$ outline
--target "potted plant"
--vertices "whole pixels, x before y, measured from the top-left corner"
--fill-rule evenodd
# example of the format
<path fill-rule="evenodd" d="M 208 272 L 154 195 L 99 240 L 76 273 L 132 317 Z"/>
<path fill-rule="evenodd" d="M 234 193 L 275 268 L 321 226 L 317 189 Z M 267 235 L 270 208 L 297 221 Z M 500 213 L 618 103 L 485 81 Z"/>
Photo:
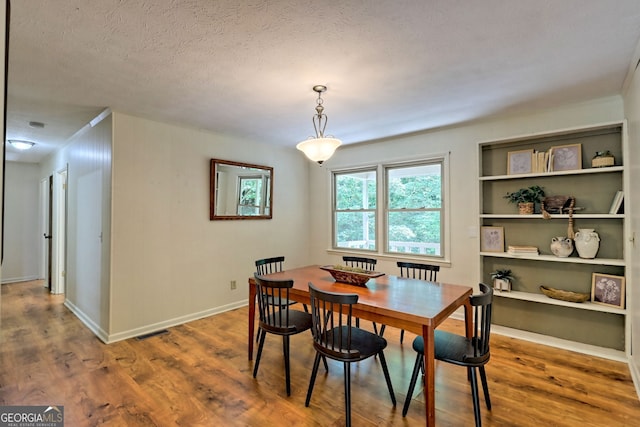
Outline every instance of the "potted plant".
<path fill-rule="evenodd" d="M 509 192 L 503 197 L 509 201 L 509 202 L 517 204 L 519 209 L 519 214 L 530 214 L 534 213 L 534 207 L 535 203 L 539 203 L 545 195 L 543 188 L 539 186 L 535 185 L 527 188 L 522 188 L 515 192 Z"/>
<path fill-rule="evenodd" d="M 514 279 L 511 269 L 498 269 L 489 274 L 493 282 L 493 286 L 495 290 L 503 291 L 511 291 L 511 284 Z"/>

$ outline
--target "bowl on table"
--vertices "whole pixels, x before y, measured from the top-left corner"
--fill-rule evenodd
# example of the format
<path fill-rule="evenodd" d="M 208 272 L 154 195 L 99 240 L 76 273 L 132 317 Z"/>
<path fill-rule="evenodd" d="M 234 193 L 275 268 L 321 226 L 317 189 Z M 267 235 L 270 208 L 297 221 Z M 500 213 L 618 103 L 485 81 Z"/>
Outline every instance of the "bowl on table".
<path fill-rule="evenodd" d="M 370 279 L 382 276 L 386 273 L 365 270 L 361 268 L 338 265 L 327 265 L 320 267 L 321 269 L 329 272 L 335 280 L 337 282 L 360 286 L 365 286 Z"/>

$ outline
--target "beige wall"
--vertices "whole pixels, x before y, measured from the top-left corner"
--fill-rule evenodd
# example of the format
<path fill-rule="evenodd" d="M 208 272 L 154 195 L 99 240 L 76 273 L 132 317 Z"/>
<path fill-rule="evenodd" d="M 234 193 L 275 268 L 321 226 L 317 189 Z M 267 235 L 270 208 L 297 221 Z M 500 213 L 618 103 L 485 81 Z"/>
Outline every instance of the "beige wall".
<path fill-rule="evenodd" d="M 112 130 L 111 116 L 108 111 L 93 121 L 93 126 L 88 124 L 71 137 L 68 144 L 41 163 L 41 179 L 53 175 L 55 180 L 61 170 L 68 169 L 67 214 L 68 218 L 66 260 L 66 295 L 65 304 L 89 326 L 103 341 L 108 334 L 109 326 L 110 298 L 109 278 L 111 187 L 111 148 Z M 54 259 L 60 254 L 54 252 L 58 246 L 58 236 L 53 234 Z M 54 196 L 54 206 L 58 202 Z"/>
<path fill-rule="evenodd" d="M 534 114 L 501 118 L 457 127 L 386 139 L 382 141 L 341 147 L 323 168 L 312 167 L 310 193 L 314 194 L 309 211 L 314 226 L 309 240 L 311 246 L 310 261 L 326 263 L 337 262 L 342 254 L 326 250 L 331 247 L 330 187 L 329 174 L 331 169 L 414 158 L 450 152 L 450 199 L 449 220 L 452 225 L 450 238 L 451 264 L 442 268 L 439 276 L 440 280 L 456 283 L 479 283 L 479 261 L 477 237 L 471 235 L 478 227 L 478 143 L 483 141 L 622 120 L 624 116 L 622 97 L 612 97 Z M 380 270 L 390 272 L 397 271 L 396 258 L 377 257 Z"/>
<path fill-rule="evenodd" d="M 4 237 L 5 249 L 2 267 L 2 283 L 39 279 L 40 248 L 43 238 L 38 227 L 39 181 L 39 165 L 30 163 L 7 162 L 5 172 L 6 185 L 5 192 L 5 222 Z"/>
<path fill-rule="evenodd" d="M 630 274 L 633 279 L 633 287 L 627 290 L 627 308 L 631 314 L 631 329 L 632 359 L 630 364 L 637 390 L 640 395 L 640 291 L 638 291 L 638 283 L 640 279 L 640 196 L 637 191 L 640 180 L 640 73 L 637 68 L 624 97 L 625 113 L 628 125 L 629 145 L 628 162 L 630 174 L 629 180 L 631 190 L 637 190 L 630 195 L 625 195 L 625 207 L 632 207 L 626 211 L 631 213 L 631 231 L 635 236 L 635 242 L 632 246 L 630 257 L 631 270 Z"/>
<path fill-rule="evenodd" d="M 255 259 L 284 254 L 288 268 L 308 264 L 308 169 L 311 164 L 296 149 L 265 146 L 259 142 L 235 139 L 212 133 L 147 120 L 114 112 L 114 124 L 111 280 L 109 340 L 117 340 L 247 304 L 247 280 L 253 273 Z M 244 162 L 274 167 L 273 220 L 209 221 L 209 162 L 211 158 Z M 230 290 L 231 280 L 237 281 L 237 290 Z"/>

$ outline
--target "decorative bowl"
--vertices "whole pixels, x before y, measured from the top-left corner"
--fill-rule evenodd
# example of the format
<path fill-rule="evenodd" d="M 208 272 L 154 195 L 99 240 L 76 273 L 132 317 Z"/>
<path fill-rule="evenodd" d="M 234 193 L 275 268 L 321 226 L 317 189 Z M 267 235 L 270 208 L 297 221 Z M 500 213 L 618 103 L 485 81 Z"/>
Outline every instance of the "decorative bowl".
<path fill-rule="evenodd" d="M 578 293 L 569 291 L 561 290 L 540 285 L 540 289 L 542 293 L 551 298 L 571 302 L 581 303 L 586 301 L 590 299 L 591 295 L 588 293 Z"/>
<path fill-rule="evenodd" d="M 386 273 L 365 270 L 354 267 L 328 265 L 320 267 L 321 269 L 329 272 L 335 280 L 337 282 L 360 286 L 365 286 L 368 281 L 373 278 L 382 276 Z"/>

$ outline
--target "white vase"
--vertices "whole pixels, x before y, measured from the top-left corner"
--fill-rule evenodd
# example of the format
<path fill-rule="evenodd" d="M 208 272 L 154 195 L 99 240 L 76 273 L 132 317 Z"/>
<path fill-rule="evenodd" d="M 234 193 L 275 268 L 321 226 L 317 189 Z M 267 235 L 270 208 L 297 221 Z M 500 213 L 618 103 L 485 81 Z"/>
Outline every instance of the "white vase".
<path fill-rule="evenodd" d="M 553 254 L 559 257 L 568 257 L 573 251 L 573 241 L 568 237 L 564 237 L 560 236 L 558 237 L 553 237 L 551 243 L 550 248 Z"/>
<path fill-rule="evenodd" d="M 575 247 L 578 253 L 579 257 L 587 259 L 591 259 L 595 258 L 599 248 L 599 244 L 600 240 L 599 235 L 592 229 L 579 229 L 574 238 L 575 243 Z"/>

